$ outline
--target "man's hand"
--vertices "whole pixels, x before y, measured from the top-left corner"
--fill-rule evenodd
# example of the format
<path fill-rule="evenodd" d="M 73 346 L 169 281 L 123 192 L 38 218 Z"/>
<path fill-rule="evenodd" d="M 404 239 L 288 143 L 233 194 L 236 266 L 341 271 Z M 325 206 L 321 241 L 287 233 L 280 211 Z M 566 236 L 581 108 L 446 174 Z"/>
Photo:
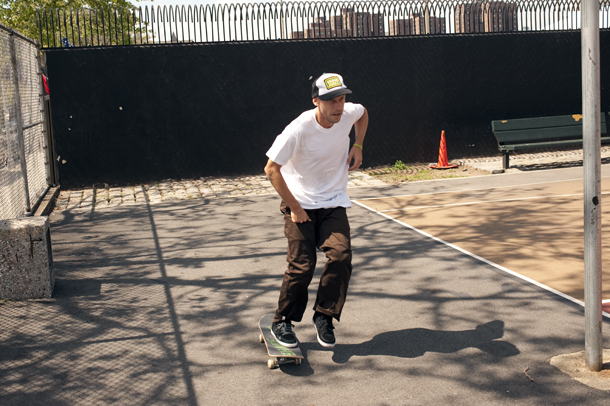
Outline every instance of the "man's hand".
<path fill-rule="evenodd" d="M 300 207 L 296 210 L 292 210 L 291 208 L 291 218 L 294 223 L 301 223 L 310 222 L 312 221 L 305 210 L 301 207 Z"/>
<path fill-rule="evenodd" d="M 281 165 L 278 164 L 269 159 L 264 169 L 265 173 L 275 189 L 290 209 L 292 221 L 296 223 L 303 223 L 311 220 L 306 212 L 294 197 L 287 186 L 281 172 Z"/>
<path fill-rule="evenodd" d="M 364 112 L 360 119 L 354 123 L 355 135 L 355 143 L 352 147 L 349 153 L 348 158 L 347 164 L 349 167 L 348 171 L 352 171 L 359 168 L 363 161 L 363 155 L 361 146 L 363 145 L 364 138 L 367 130 L 369 121 L 368 112 L 366 108 L 364 108 Z M 357 143 L 360 147 L 355 146 Z"/>
<path fill-rule="evenodd" d="M 359 168 L 363 161 L 363 156 L 362 151 L 359 147 L 353 146 L 350 151 L 350 152 L 348 156 L 347 165 L 351 165 L 348 169 L 348 171 L 352 171 Z M 352 163 L 353 160 L 353 165 Z"/>

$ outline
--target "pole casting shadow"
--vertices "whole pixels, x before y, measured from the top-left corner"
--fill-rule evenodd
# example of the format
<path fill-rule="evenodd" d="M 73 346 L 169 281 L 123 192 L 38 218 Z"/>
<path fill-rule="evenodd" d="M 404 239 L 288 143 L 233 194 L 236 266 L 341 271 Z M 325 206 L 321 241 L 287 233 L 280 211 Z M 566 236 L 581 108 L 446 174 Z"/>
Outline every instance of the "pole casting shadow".
<path fill-rule="evenodd" d="M 478 326 L 473 330 L 457 331 L 444 331 L 419 328 L 387 332 L 379 334 L 369 341 L 359 344 L 337 345 L 334 350 L 333 361 L 340 363 L 346 363 L 353 356 L 362 356 L 379 355 L 394 356 L 404 358 L 413 358 L 421 356 L 428 352 L 453 353 L 468 348 L 476 348 L 495 357 L 502 358 L 516 355 L 520 353 L 516 346 L 504 341 L 493 341 L 504 336 L 504 321 L 495 320 Z"/>

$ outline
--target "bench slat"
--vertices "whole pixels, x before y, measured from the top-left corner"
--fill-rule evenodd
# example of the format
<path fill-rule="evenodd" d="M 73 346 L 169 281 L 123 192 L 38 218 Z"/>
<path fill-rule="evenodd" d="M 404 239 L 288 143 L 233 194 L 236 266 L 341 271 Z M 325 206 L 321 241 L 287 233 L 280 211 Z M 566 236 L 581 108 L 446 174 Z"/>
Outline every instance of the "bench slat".
<path fill-rule="evenodd" d="M 572 139 L 582 137 L 582 126 L 571 126 L 569 127 L 562 127 L 521 130 L 505 131 L 494 133 L 497 139 L 500 144 L 510 143 L 510 144 L 528 141 L 532 143 L 539 141 L 543 142 L 552 139 L 563 139 L 568 138 Z"/>
<path fill-rule="evenodd" d="M 541 128 L 533 129 L 509 130 L 495 131 L 494 134 L 499 144 L 512 144 L 530 140 L 531 143 L 548 141 L 550 139 L 564 139 L 568 138 L 573 139 L 578 138 L 582 138 L 582 124 L 561 127 Z M 601 134 L 607 134 L 607 127 L 604 113 L 602 116 L 604 118 L 601 123 Z"/>
<path fill-rule="evenodd" d="M 569 140 L 546 142 L 526 143 L 522 144 L 500 145 L 499 148 L 500 151 L 513 151 L 527 149 L 542 148 L 558 146 L 578 145 L 582 145 L 583 141 L 582 140 Z M 610 142 L 610 137 L 601 137 L 601 143 L 606 143 Z"/>
<path fill-rule="evenodd" d="M 521 130 L 559 127 L 574 126 L 578 126 L 582 127 L 582 115 L 564 115 L 562 116 L 542 117 L 521 119 L 497 120 L 492 121 L 492 128 L 493 132 Z M 605 124 L 606 120 L 605 114 L 602 113 L 601 118 L 602 125 Z"/>

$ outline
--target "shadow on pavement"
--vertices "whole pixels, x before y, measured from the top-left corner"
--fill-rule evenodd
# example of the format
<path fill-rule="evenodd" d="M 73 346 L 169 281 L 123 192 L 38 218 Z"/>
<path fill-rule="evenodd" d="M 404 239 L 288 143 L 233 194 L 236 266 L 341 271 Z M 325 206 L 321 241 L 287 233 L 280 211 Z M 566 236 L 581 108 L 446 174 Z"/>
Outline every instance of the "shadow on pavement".
<path fill-rule="evenodd" d="M 520 353 L 516 346 L 504 341 L 494 341 L 504 335 L 504 322 L 497 320 L 477 326 L 474 330 L 458 331 L 443 331 L 420 328 L 385 332 L 377 335 L 371 340 L 361 344 L 345 345 L 337 345 L 334 351 L 333 360 L 338 363 L 344 363 L 354 356 L 365 356 L 378 355 L 393 356 L 403 358 L 413 358 L 423 356 L 426 352 L 453 353 L 470 347 L 476 348 L 497 358 L 502 358 L 516 355 Z"/>

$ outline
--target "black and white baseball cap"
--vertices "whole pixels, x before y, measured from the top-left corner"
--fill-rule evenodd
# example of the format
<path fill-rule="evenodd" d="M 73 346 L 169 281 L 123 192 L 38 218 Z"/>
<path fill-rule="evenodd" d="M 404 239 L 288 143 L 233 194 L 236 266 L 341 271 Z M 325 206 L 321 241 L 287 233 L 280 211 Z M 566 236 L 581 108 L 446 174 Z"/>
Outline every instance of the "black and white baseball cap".
<path fill-rule="evenodd" d="M 330 100 L 338 96 L 343 95 L 352 94 L 352 91 L 347 88 L 341 75 L 334 73 L 325 73 L 320 76 L 313 82 L 312 89 L 312 98 L 318 97 L 320 99 L 325 101 Z"/>

